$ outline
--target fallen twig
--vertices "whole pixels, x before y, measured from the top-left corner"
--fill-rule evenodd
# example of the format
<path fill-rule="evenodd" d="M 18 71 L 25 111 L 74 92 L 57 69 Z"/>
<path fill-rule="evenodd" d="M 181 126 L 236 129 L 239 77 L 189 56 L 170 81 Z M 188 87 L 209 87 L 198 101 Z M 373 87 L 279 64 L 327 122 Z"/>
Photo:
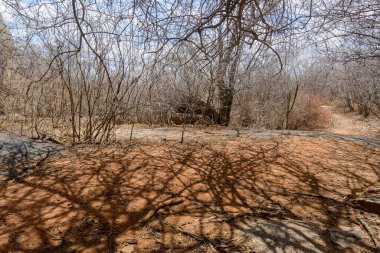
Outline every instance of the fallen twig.
<path fill-rule="evenodd" d="M 366 230 L 370 236 L 372 240 L 374 243 L 375 247 L 378 253 L 379 251 L 380 253 L 380 245 L 376 238 L 372 229 L 367 222 L 366 222 L 361 214 L 358 214 L 357 217 L 359 221 Z"/>
<path fill-rule="evenodd" d="M 223 221 L 230 221 L 247 217 L 258 217 L 262 218 L 273 217 L 278 217 L 279 215 L 283 215 L 283 211 L 282 210 L 274 209 L 265 209 L 267 210 L 259 209 L 250 212 L 236 213 L 229 213 L 223 212 L 214 208 L 209 204 L 195 201 L 192 202 L 196 204 L 196 205 L 205 207 L 215 213 L 217 213 L 215 215 L 209 218 L 209 220 L 218 219 L 216 220 Z M 284 209 L 280 203 L 281 209 Z"/>
<path fill-rule="evenodd" d="M 144 223 L 151 219 L 157 212 L 159 210 L 165 207 L 176 205 L 180 204 L 184 202 L 184 198 L 180 197 L 176 198 L 169 199 L 163 202 L 157 206 L 153 209 L 152 209 L 138 222 L 140 223 Z"/>
<path fill-rule="evenodd" d="M 295 195 L 299 195 L 312 198 L 315 198 L 327 200 L 344 204 L 350 205 L 349 203 L 343 202 L 337 199 L 332 198 L 320 195 L 314 194 L 305 193 L 301 192 L 285 191 L 286 194 Z"/>
<path fill-rule="evenodd" d="M 196 239 L 194 240 L 205 242 L 213 246 L 213 247 L 216 251 L 224 253 L 230 251 L 227 251 L 223 248 L 230 248 L 231 246 L 221 243 L 219 243 L 215 240 L 210 239 L 205 236 L 199 236 L 195 234 L 185 231 L 180 228 L 174 226 L 167 222 L 163 222 L 170 227 L 175 231 L 179 232 L 184 235 L 191 238 Z M 227 243 L 232 241 L 233 240 L 229 240 Z"/>
<path fill-rule="evenodd" d="M 231 221 L 248 217 L 257 217 L 264 218 L 273 217 L 277 217 L 284 214 L 283 213 L 281 210 L 265 211 L 267 210 L 255 210 L 257 211 L 241 213 L 233 214 L 228 213 L 222 214 L 218 214 L 209 218 L 209 220 L 218 219 L 216 220 L 223 221 Z"/>

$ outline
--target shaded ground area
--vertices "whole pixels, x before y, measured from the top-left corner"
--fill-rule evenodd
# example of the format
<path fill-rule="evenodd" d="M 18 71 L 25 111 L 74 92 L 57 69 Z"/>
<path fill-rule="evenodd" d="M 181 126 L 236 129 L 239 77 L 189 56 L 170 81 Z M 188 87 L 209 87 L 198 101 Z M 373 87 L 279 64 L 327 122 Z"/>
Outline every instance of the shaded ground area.
<path fill-rule="evenodd" d="M 37 171 L 16 180 L 8 180 L 0 183 L 0 251 L 11 252 L 250 252 L 374 252 L 374 243 L 360 222 L 361 216 L 372 229 L 375 237 L 380 238 L 379 215 L 358 211 L 350 200 L 380 190 L 380 147 L 376 140 L 359 138 L 352 141 L 347 137 L 314 135 L 303 132 L 292 135 L 276 132 L 258 137 L 230 134 L 220 134 L 214 131 L 184 144 L 180 144 L 164 137 L 150 142 L 121 145 L 104 148 L 84 146 L 75 148 L 59 157 L 52 156 L 42 160 Z M 339 234 L 351 240 L 341 242 Z"/>
<path fill-rule="evenodd" d="M 22 176 L 32 172 L 36 169 L 36 166 L 31 166 L 31 161 L 39 157 L 38 162 L 42 162 L 43 160 L 56 153 L 60 151 L 63 148 L 58 146 L 51 143 L 39 143 L 30 139 L 24 138 L 4 136 L 0 136 L 0 181 L 9 178 L 13 179 Z"/>

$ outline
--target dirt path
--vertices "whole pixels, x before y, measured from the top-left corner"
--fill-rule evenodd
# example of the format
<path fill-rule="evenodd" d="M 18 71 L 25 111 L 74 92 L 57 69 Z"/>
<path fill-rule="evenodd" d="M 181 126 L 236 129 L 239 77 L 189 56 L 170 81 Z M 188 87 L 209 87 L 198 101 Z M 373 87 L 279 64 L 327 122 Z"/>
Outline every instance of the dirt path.
<path fill-rule="evenodd" d="M 232 138 L 238 137 L 256 140 L 259 139 L 269 139 L 282 136 L 298 136 L 330 139 L 346 141 L 364 145 L 380 147 L 380 141 L 379 139 L 356 135 L 338 134 L 334 133 L 328 129 L 324 131 L 305 131 L 283 130 L 243 130 L 219 129 L 190 127 L 186 129 L 184 136 L 184 143 L 205 142 L 209 141 L 214 143 L 223 142 Z M 163 128 L 142 128 L 134 130 L 132 140 L 141 143 L 176 143 L 180 142 L 182 129 L 181 127 L 165 127 Z M 121 131 L 117 132 L 117 141 L 124 142 L 130 138 L 130 130 L 125 128 Z"/>
<path fill-rule="evenodd" d="M 332 125 L 323 131 L 334 133 L 337 134 L 351 135 L 373 137 L 380 137 L 380 120 L 374 117 L 364 118 L 355 112 L 343 112 L 330 106 L 322 106 L 328 110 L 332 113 Z"/>

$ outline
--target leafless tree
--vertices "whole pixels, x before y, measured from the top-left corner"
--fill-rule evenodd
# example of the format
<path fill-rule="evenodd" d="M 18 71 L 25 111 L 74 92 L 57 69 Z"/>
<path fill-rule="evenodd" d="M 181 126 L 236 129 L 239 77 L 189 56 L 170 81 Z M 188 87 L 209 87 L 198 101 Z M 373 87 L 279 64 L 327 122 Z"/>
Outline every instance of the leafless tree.
<path fill-rule="evenodd" d="M 7 72 L 7 68 L 9 67 L 9 63 L 10 59 L 13 49 L 13 40 L 9 30 L 4 21 L 1 15 L 0 16 L 0 95 L 4 95 L 5 92 L 6 94 L 6 88 L 4 84 L 4 79 L 6 78 Z M 0 103 L 0 112 L 2 112 L 2 106 Z"/>
<path fill-rule="evenodd" d="M 375 0 L 335 0 L 333 1 L 319 1 L 315 10 L 314 29 L 318 32 L 319 42 L 325 42 L 329 54 L 334 56 L 337 60 L 346 62 L 351 61 L 360 61 L 368 59 L 376 59 L 380 58 L 380 7 L 379 1 Z"/>
<path fill-rule="evenodd" d="M 53 133 L 65 128 L 72 142 L 97 142 L 110 141 L 118 124 L 140 122 L 153 124 L 160 123 L 168 124 L 174 116 L 187 123 L 214 123 L 226 126 L 231 124 L 271 128 L 286 128 L 292 109 L 297 106 L 295 94 L 301 94 L 304 89 L 312 93 L 326 93 L 326 88 L 339 92 L 339 97 L 348 97 L 364 110 L 374 111 L 378 102 L 377 85 L 367 86 L 368 93 L 353 98 L 353 85 L 344 85 L 344 81 L 339 82 L 343 88 L 337 88 L 330 80 L 339 78 L 315 57 L 315 52 L 326 52 L 333 66 L 342 73 L 350 70 L 354 74 L 352 65 L 361 69 L 355 72 L 355 82 L 376 84 L 378 76 L 374 66 L 378 66 L 379 38 L 379 5 L 376 0 L 356 1 L 336 0 L 332 1 L 314 0 L 295 1 L 289 0 L 246 0 L 228 1 L 222 0 L 116 1 L 100 1 L 66 0 L 51 2 L 40 0 L 27 1 L 3 0 L 13 20 L 12 26 L 16 48 L 14 72 L 21 78 L 18 87 L 19 93 L 25 95 L 16 103 L 24 105 L 23 113 L 28 119 L 30 127 L 36 134 Z M 314 42 L 317 50 L 311 53 L 305 47 Z M 309 53 L 309 66 L 303 64 Z"/>

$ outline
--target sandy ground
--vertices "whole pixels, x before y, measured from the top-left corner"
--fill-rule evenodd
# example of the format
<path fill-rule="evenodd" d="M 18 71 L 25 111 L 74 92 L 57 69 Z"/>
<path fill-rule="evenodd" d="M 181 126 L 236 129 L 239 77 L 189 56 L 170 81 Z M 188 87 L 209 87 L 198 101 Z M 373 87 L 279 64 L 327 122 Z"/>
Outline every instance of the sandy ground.
<path fill-rule="evenodd" d="M 201 126 L 186 126 L 184 133 L 184 140 L 189 142 L 196 141 L 200 138 L 214 137 L 225 138 L 223 137 L 242 136 L 260 138 L 264 138 L 271 136 L 288 134 L 292 135 L 324 137 L 352 141 L 360 141 L 361 137 L 373 139 L 375 142 L 380 139 L 380 120 L 374 116 L 364 118 L 354 112 L 348 113 L 330 106 L 323 106 L 323 109 L 329 111 L 332 116 L 331 124 L 314 131 L 273 131 L 265 129 L 260 130 L 254 129 L 227 129 L 222 127 L 212 126 L 207 127 Z M 132 127 L 132 125 L 122 125 L 116 132 L 116 140 L 123 141 L 133 140 L 147 143 L 153 141 L 181 141 L 183 126 L 150 127 L 146 125 L 137 124 Z M 218 141 L 218 138 L 214 138 L 213 141 Z M 133 130 L 131 135 L 132 128 Z"/>
<path fill-rule="evenodd" d="M 102 148 L 96 147 L 77 147 L 60 158 L 53 157 L 45 159 L 38 170 L 33 174 L 2 182 L 0 189 L 0 251 L 7 252 L 254 252 L 258 243 L 247 240 L 247 228 L 265 222 L 288 222 L 293 221 L 315 227 L 318 238 L 308 238 L 308 234 L 295 225 L 289 226 L 293 232 L 307 238 L 307 248 L 300 243 L 293 243 L 291 252 L 346 252 L 330 241 L 327 230 L 341 226 L 350 226 L 363 230 L 357 219 L 358 211 L 349 204 L 351 199 L 364 194 L 370 189 L 380 189 L 380 146 L 364 145 L 337 139 L 287 135 L 267 138 L 227 137 L 213 136 L 184 144 L 168 141 L 140 143 Z M 255 235 L 265 247 L 273 247 L 274 251 L 287 237 L 275 238 L 273 233 L 267 233 L 263 229 Z M 373 229 L 376 236 L 380 236 L 378 215 L 363 212 L 364 217 Z M 358 252 L 372 252 L 371 240 L 361 244 Z M 160 206 L 171 201 L 178 202 L 171 206 Z"/>
<path fill-rule="evenodd" d="M 130 143 L 128 127 L 122 128 L 117 134 L 118 144 L 105 147 L 86 145 L 63 149 L 50 144 L 36 143 L 29 140 L 0 139 L 2 156 L 6 158 L 0 161 L 0 246 L 0 252 L 243 252 L 374 252 L 374 243 L 359 219 L 364 219 L 372 229 L 373 236 L 380 238 L 380 215 L 361 211 L 350 200 L 376 192 L 380 194 L 380 139 L 362 137 L 372 135 L 373 131 L 363 127 L 367 123 L 355 117 L 334 112 L 334 125 L 322 132 L 228 130 L 215 127 L 210 128 L 188 127 L 185 133 L 184 143 L 179 143 L 181 136 L 181 127 L 149 129 L 136 125 Z M 360 240 L 354 242 L 352 247 L 345 248 L 332 241 L 330 232 L 347 228 L 360 234 Z M 60 152 L 40 152 L 48 148 Z M 361 131 L 354 130 L 361 124 Z"/>

